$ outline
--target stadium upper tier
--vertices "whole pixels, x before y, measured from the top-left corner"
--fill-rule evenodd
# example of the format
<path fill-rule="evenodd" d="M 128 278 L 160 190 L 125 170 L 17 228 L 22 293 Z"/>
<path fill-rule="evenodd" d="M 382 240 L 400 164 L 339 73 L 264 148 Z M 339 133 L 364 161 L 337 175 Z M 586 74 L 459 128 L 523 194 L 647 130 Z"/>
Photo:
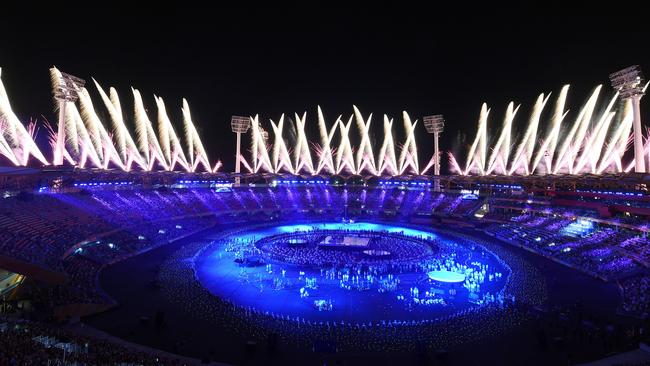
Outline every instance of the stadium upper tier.
<path fill-rule="evenodd" d="M 34 168 L 22 167 L 0 167 L 0 190 L 27 191 L 37 191 L 41 189 L 62 189 L 74 187 L 74 183 L 96 183 L 113 184 L 124 182 L 143 187 L 152 187 L 156 185 L 172 185 L 186 180 L 192 184 L 233 183 L 239 178 L 243 185 L 271 185 L 275 184 L 296 185 L 322 184 L 377 187 L 378 186 L 423 185 L 433 187 L 438 183 L 442 189 L 451 190 L 472 189 L 506 189 L 510 187 L 522 189 L 528 192 L 554 190 L 560 191 L 595 190 L 618 192 L 632 192 L 637 191 L 646 192 L 646 186 L 650 180 L 650 174 L 626 173 L 594 175 L 590 174 L 571 175 L 481 176 L 448 175 L 436 176 L 406 174 L 398 176 L 384 176 L 343 174 L 339 175 L 323 174 L 315 176 L 305 175 L 263 173 L 194 173 L 167 171 L 152 171 L 148 172 L 92 169 L 81 169 L 70 166 Z"/>

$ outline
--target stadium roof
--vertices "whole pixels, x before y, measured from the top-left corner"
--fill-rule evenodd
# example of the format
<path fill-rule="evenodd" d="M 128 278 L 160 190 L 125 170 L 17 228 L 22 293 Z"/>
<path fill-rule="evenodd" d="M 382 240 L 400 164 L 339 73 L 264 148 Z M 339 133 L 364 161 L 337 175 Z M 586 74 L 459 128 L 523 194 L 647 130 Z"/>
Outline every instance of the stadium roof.
<path fill-rule="evenodd" d="M 7 175 L 19 175 L 36 174 L 41 173 L 41 169 L 25 167 L 14 167 L 10 166 L 6 167 L 0 166 L 0 174 Z"/>

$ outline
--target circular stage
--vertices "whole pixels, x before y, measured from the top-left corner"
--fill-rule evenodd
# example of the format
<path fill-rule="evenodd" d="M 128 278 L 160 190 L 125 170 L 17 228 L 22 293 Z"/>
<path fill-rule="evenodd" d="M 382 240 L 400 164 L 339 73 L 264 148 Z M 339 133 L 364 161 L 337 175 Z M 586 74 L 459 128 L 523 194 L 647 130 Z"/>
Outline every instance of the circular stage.
<path fill-rule="evenodd" d="M 501 304 L 508 299 L 504 289 L 508 281 L 510 270 L 498 257 L 475 243 L 442 236 L 433 232 L 396 225 L 357 222 L 353 223 L 323 223 L 269 226 L 252 228 L 222 235 L 194 256 L 195 275 L 202 286 L 215 296 L 225 300 L 242 309 L 297 321 L 331 321 L 353 324 L 365 322 L 410 321 L 429 322 L 492 304 Z M 264 266 L 247 266 L 236 259 L 243 256 L 260 258 Z M 453 290 L 437 282 L 458 283 Z"/>
<path fill-rule="evenodd" d="M 432 271 L 427 274 L 429 278 L 434 281 L 446 283 L 461 283 L 465 281 L 466 277 L 464 274 L 445 270 L 439 270 L 437 271 Z"/>

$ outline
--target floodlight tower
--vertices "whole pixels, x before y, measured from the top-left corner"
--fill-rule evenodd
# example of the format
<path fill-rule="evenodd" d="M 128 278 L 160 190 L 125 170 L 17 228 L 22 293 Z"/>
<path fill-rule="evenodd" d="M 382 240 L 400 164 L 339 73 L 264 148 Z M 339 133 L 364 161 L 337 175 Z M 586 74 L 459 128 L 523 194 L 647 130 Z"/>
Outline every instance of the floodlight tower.
<path fill-rule="evenodd" d="M 236 162 L 235 173 L 240 173 L 240 168 L 241 162 L 240 158 L 241 154 L 241 134 L 247 132 L 251 124 L 250 117 L 232 116 L 231 121 L 231 128 L 233 132 L 237 134 L 236 157 Z M 235 179 L 235 184 L 238 186 L 240 183 L 240 178 L 238 175 Z"/>
<path fill-rule="evenodd" d="M 53 88 L 53 97 L 57 100 L 59 109 L 59 114 L 57 138 L 53 160 L 53 165 L 62 165 L 64 160 L 65 138 L 65 112 L 68 101 L 69 102 L 75 103 L 78 98 L 78 91 L 85 86 L 85 80 L 79 78 L 72 75 L 61 72 L 57 72 L 59 76 Z M 55 70 L 55 68 L 51 68 L 51 72 Z"/>
<path fill-rule="evenodd" d="M 434 136 L 434 175 L 440 175 L 440 167 L 439 144 L 439 135 L 443 132 L 444 128 L 444 120 L 443 115 L 434 115 L 430 116 L 425 116 L 423 119 L 424 125 L 428 133 L 433 134 Z"/>
<path fill-rule="evenodd" d="M 643 150 L 643 140 L 642 125 L 640 113 L 640 99 L 643 94 L 643 75 L 638 65 L 634 65 L 614 73 L 609 76 L 612 85 L 620 94 L 622 101 L 631 99 L 632 103 L 633 115 L 634 146 L 635 172 L 642 173 L 646 173 L 645 159 Z"/>

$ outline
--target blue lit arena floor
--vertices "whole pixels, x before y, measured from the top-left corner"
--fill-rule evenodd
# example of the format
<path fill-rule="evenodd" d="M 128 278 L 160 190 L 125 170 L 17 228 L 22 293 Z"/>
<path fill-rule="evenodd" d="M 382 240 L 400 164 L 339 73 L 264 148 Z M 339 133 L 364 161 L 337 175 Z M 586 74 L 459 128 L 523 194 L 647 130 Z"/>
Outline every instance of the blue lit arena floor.
<path fill-rule="evenodd" d="M 209 230 L 107 267 L 100 275 L 100 286 L 120 305 L 110 311 L 85 319 L 86 323 L 130 341 L 190 356 L 247 365 L 290 364 L 367 364 L 421 364 L 419 357 L 423 352 L 433 356 L 438 350 L 449 350 L 449 365 L 483 364 L 526 365 L 566 364 L 568 356 L 562 348 L 543 349 L 536 344 L 541 322 L 555 321 L 555 308 L 579 304 L 586 314 L 613 314 L 618 303 L 617 287 L 472 230 L 451 229 L 440 226 L 425 229 L 396 222 L 341 224 L 337 223 L 298 225 L 290 220 L 272 223 L 224 224 Z M 378 271 L 375 277 L 399 279 L 397 285 L 373 279 L 367 290 L 356 289 L 367 285 L 349 280 L 345 284 L 350 290 L 341 288 L 344 269 L 340 262 L 352 257 L 363 263 L 362 272 L 370 263 L 380 268 L 390 260 L 394 265 Z M 483 282 L 472 300 L 463 284 L 429 283 L 429 273 L 439 271 L 440 281 L 460 274 L 458 265 L 472 267 L 472 262 L 487 265 L 488 279 Z M 446 304 L 414 304 L 412 289 L 417 287 L 420 303 L 432 286 L 446 291 L 434 294 L 433 299 L 444 299 Z M 497 300 L 499 292 L 515 298 L 515 305 L 502 308 Z M 277 352 L 270 356 L 265 349 L 271 335 L 277 336 Z M 322 341 L 336 345 L 335 353 L 314 348 Z M 495 301 L 487 305 L 476 304 L 488 292 L 495 295 Z M 592 360 L 591 347 L 570 359 Z M 338 240 L 331 233 L 344 227 L 355 228 Z M 321 276 L 320 268 L 338 268 L 334 277 Z M 154 327 L 153 320 L 159 312 L 164 314 L 164 327 Z M 452 270 L 440 263 L 455 253 Z M 245 346 L 249 341 L 257 344 L 257 353 L 247 352 Z M 381 232 L 382 236 L 399 239 L 375 240 L 369 232 Z M 317 289 L 308 289 L 305 277 L 316 280 Z M 318 254 L 322 251 L 334 260 L 326 264 Z M 326 300 L 320 311 L 314 306 L 314 300 Z M 297 256 L 292 251 L 310 250 L 309 255 Z M 489 273 L 502 273 L 501 277 L 489 281 Z M 300 297 L 300 288 L 305 288 L 310 296 Z M 448 295 L 451 288 L 457 289 L 453 300 Z M 333 308 L 326 311 L 329 299 Z M 333 247 L 317 247 L 325 243 Z M 316 227 L 317 235 L 309 234 Z M 294 229 L 303 229 L 293 236 Z"/>
<path fill-rule="evenodd" d="M 307 225 L 285 225 L 251 229 L 226 235 L 216 240 L 195 256 L 195 272 L 200 283 L 214 295 L 231 301 L 238 306 L 277 316 L 310 321 L 330 321 L 354 323 L 399 321 L 433 321 L 472 308 L 509 300 L 504 288 L 511 270 L 494 255 L 481 246 L 470 246 L 432 232 L 391 225 L 358 222 L 354 223 L 322 223 Z M 359 248 L 350 248 L 344 244 L 333 248 L 320 248 L 317 241 L 333 233 L 339 233 L 347 239 L 360 234 L 370 238 L 367 249 L 393 249 L 389 256 L 375 257 L 366 254 Z M 298 248 L 291 248 L 289 240 L 299 238 L 309 243 Z M 435 281 L 427 275 L 432 270 L 444 276 Z M 250 257 L 256 259 L 254 264 L 243 262 Z M 450 283 L 447 278 L 455 279 L 456 283 Z M 458 282 L 458 277 L 468 278 Z"/>

